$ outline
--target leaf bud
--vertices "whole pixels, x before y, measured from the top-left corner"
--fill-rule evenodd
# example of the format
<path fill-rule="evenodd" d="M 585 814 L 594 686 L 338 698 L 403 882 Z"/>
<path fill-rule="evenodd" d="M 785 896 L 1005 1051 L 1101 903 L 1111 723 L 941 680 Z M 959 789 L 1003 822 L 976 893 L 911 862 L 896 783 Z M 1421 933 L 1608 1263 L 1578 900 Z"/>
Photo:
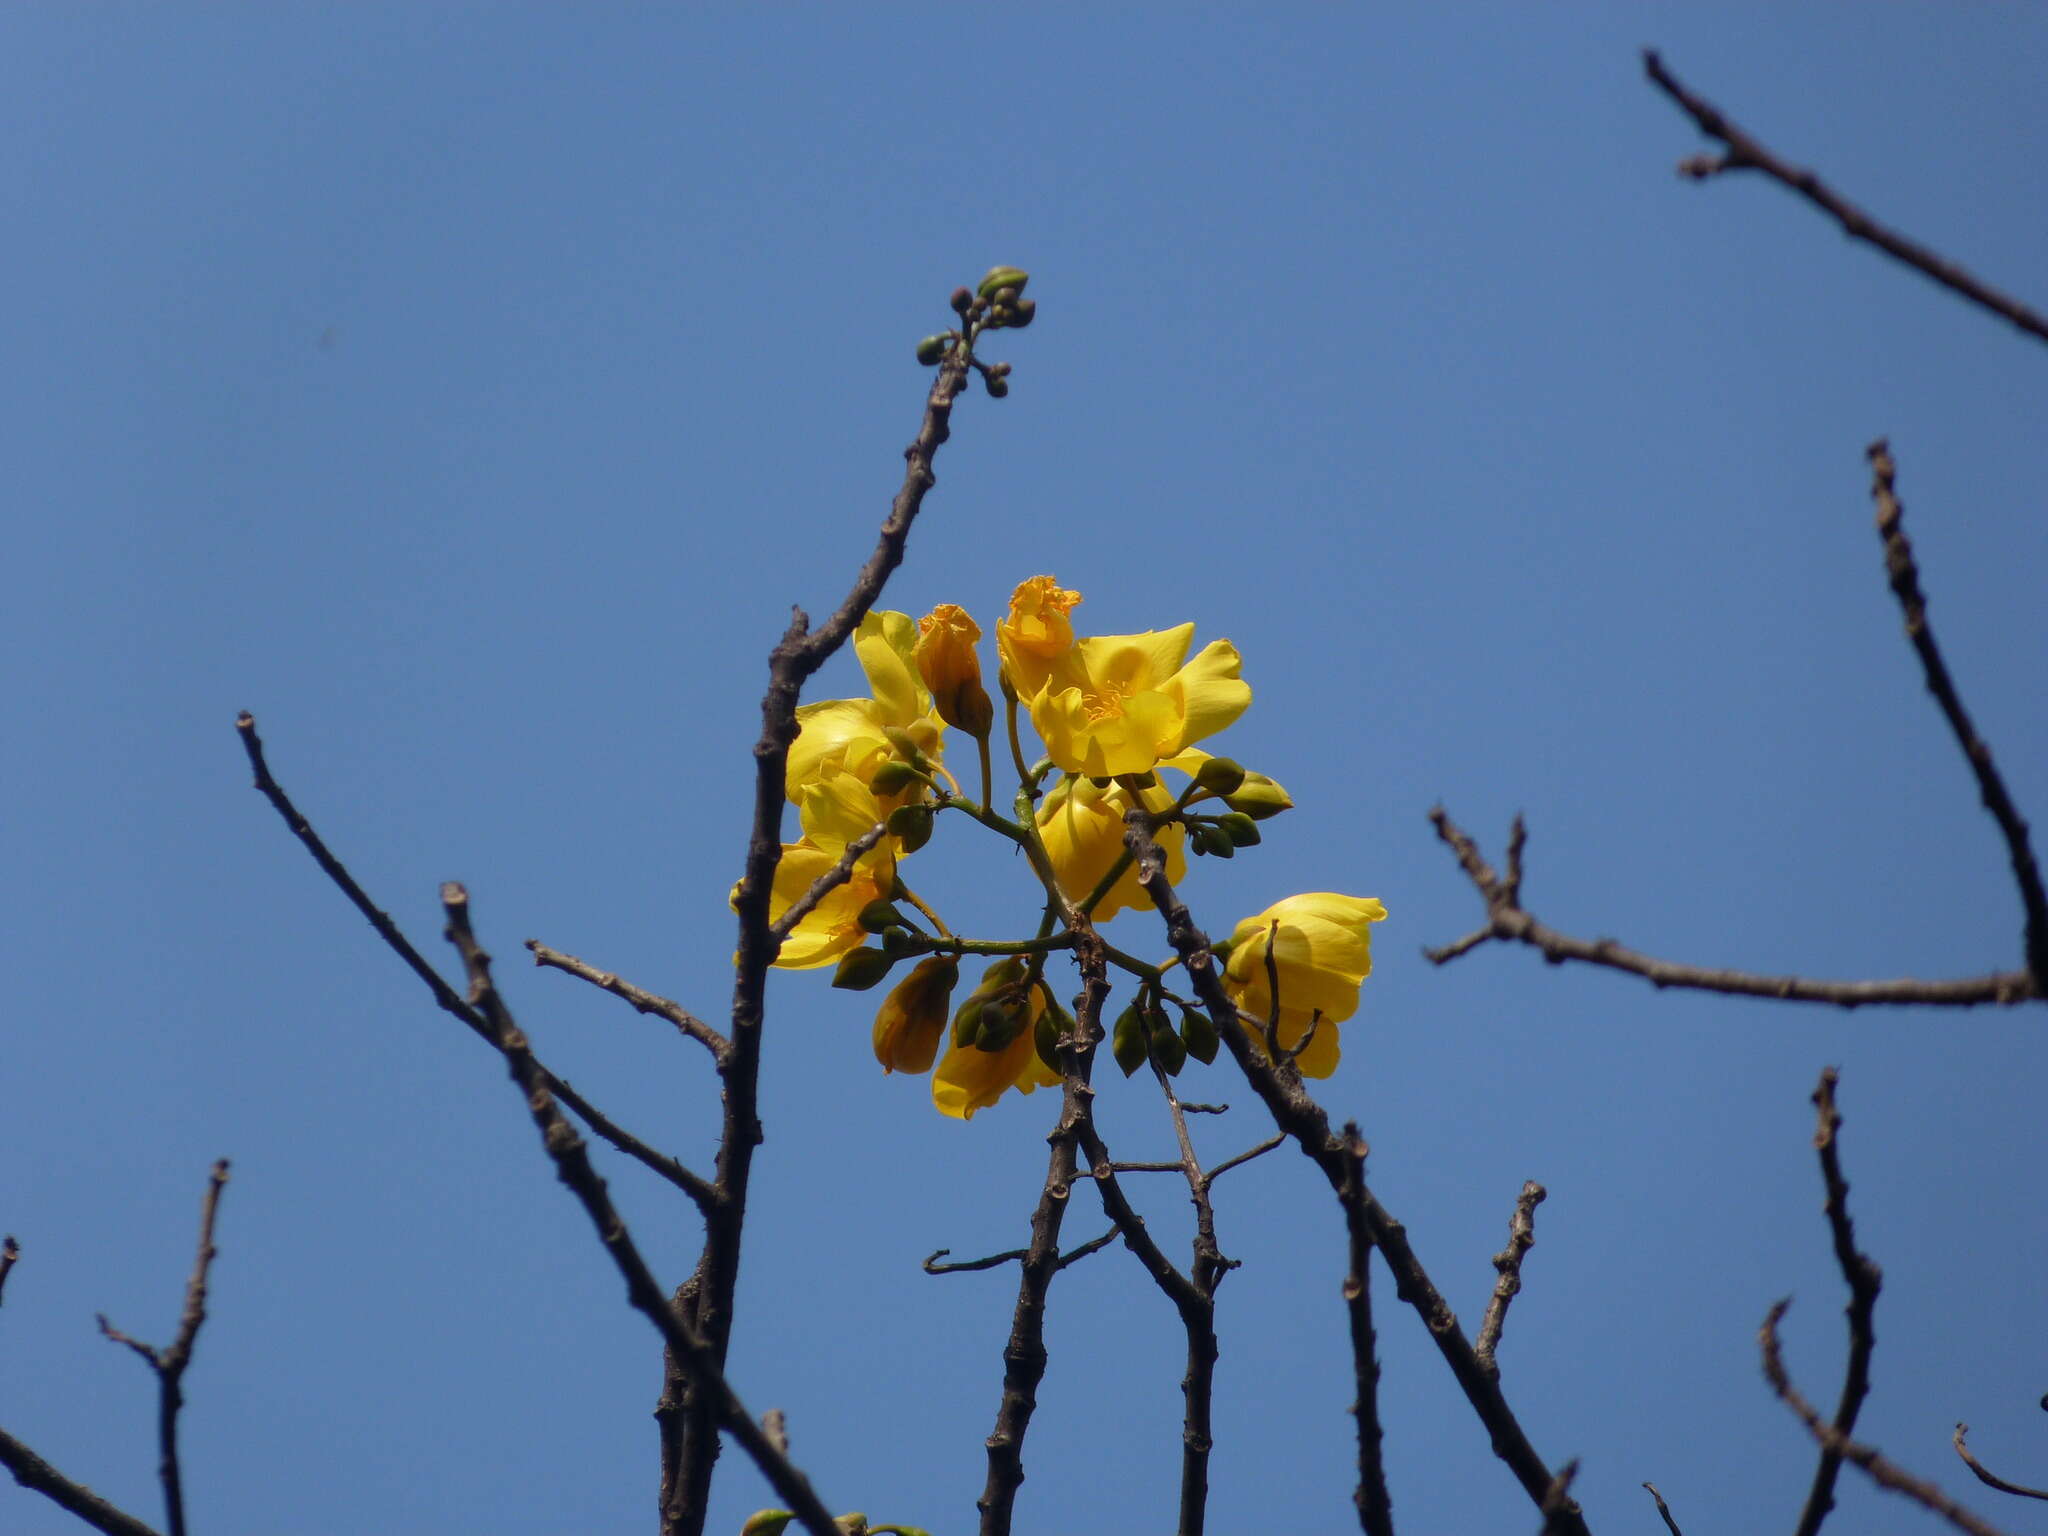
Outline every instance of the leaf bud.
<path fill-rule="evenodd" d="M 1248 771 L 1242 786 L 1224 797 L 1230 809 L 1241 812 L 1257 820 L 1267 819 L 1292 808 L 1294 803 L 1284 788 L 1266 775 Z"/>
<path fill-rule="evenodd" d="M 912 804 L 898 807 L 890 813 L 887 819 L 887 831 L 899 840 L 902 852 L 907 855 L 918 851 L 930 840 L 934 824 L 934 813 L 930 805 Z"/>
<path fill-rule="evenodd" d="M 1227 757 L 1209 757 L 1201 763 L 1194 777 L 1200 787 L 1218 796 L 1227 796 L 1237 791 L 1245 782 L 1248 774 L 1241 764 Z"/>
<path fill-rule="evenodd" d="M 1216 825 L 1237 848 L 1258 845 L 1262 840 L 1262 836 L 1252 818 L 1244 813 L 1235 811 L 1218 818 Z"/>
<path fill-rule="evenodd" d="M 878 898 L 867 903 L 858 913 L 856 921 L 863 931 L 871 934 L 880 933 L 888 928 L 903 925 L 904 919 L 894 904 L 884 898 Z"/>
<path fill-rule="evenodd" d="M 1188 1055 L 1205 1065 L 1212 1064 L 1218 1052 L 1220 1041 L 1213 1020 L 1205 1013 L 1198 1010 L 1183 1008 L 1181 1024 L 1181 1038 Z"/>
<path fill-rule="evenodd" d="M 990 269 L 977 287 L 977 296 L 986 299 L 994 299 L 1000 290 L 1006 288 L 1013 289 L 1020 295 L 1029 281 L 1029 274 L 1018 268 L 1007 266 L 998 266 Z"/>
<path fill-rule="evenodd" d="M 1127 1078 L 1134 1074 L 1146 1059 L 1147 1049 L 1144 1021 L 1138 1008 L 1134 1004 L 1125 1008 L 1115 1021 L 1112 1033 L 1112 1054 L 1117 1064 Z"/>
<path fill-rule="evenodd" d="M 931 366 L 940 362 L 950 348 L 951 340 L 949 336 L 942 334 L 934 334 L 921 339 L 916 348 L 916 359 L 922 365 Z"/>
<path fill-rule="evenodd" d="M 836 988 L 848 990 L 867 990 L 879 983 L 887 974 L 894 962 L 891 957 L 876 949 L 862 947 L 848 952 L 839 960 L 831 985 Z"/>

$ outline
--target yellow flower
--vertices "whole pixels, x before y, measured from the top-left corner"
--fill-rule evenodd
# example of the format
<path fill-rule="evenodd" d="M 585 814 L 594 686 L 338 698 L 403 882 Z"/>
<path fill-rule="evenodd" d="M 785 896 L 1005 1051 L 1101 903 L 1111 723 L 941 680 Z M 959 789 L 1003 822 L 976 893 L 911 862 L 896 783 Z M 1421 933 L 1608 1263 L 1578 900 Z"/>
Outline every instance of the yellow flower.
<path fill-rule="evenodd" d="M 1329 893 L 1310 893 L 1286 897 L 1258 915 L 1239 922 L 1231 936 L 1231 948 L 1223 980 L 1224 989 L 1249 1019 L 1244 1027 L 1262 1051 L 1265 1025 L 1273 1004 L 1265 964 L 1272 924 L 1278 923 L 1277 943 L 1273 945 L 1280 995 L 1277 1038 L 1285 1050 L 1299 1044 L 1319 1010 L 1314 1040 L 1296 1061 L 1304 1077 L 1327 1077 L 1334 1071 L 1340 1056 L 1337 1025 L 1355 1013 L 1362 981 L 1371 974 L 1370 925 L 1387 917 L 1380 900 Z"/>
<path fill-rule="evenodd" d="M 1124 815 L 1131 806 L 1131 794 L 1121 784 L 1099 790 L 1089 779 L 1068 776 L 1046 797 L 1037 814 L 1037 827 L 1063 892 L 1076 902 L 1091 892 L 1124 851 Z M 1135 865 L 1124 872 L 1092 914 L 1097 921 L 1106 921 L 1127 907 L 1147 907 L 1151 903 L 1138 884 Z M 1177 824 L 1161 828 L 1155 836 L 1167 855 L 1166 873 L 1175 885 L 1186 877 L 1185 829 Z M 1157 785 L 1142 796 L 1145 809 L 1164 810 L 1173 804 L 1173 795 Z"/>
<path fill-rule="evenodd" d="M 1033 723 L 1055 765 L 1069 772 L 1101 777 L 1141 773 L 1233 723 L 1250 704 L 1251 688 L 1239 679 L 1240 657 L 1229 641 L 1214 641 L 1184 664 L 1194 625 L 1184 624 L 1167 631 L 1082 638 L 1050 665 L 1044 687 L 1028 700 Z"/>
<path fill-rule="evenodd" d="M 932 1078 L 934 1107 L 951 1118 L 970 1119 L 977 1110 L 993 1105 L 1012 1086 L 1026 1095 L 1041 1086 L 1057 1083 L 1060 1078 L 1037 1057 L 1034 1027 L 1045 1006 L 1041 989 L 1032 987 L 1022 1022 L 1009 1042 L 997 1051 L 984 1051 L 971 1042 L 964 1046 L 951 1041 Z M 1008 991 L 1021 967 L 1015 960 L 991 964 L 975 997 L 1000 996 Z"/>
<path fill-rule="evenodd" d="M 992 704 L 982 682 L 980 663 L 975 648 L 982 632 L 968 613 L 954 604 L 941 604 L 918 623 L 913 655 L 920 677 L 930 692 L 936 712 L 947 723 L 979 739 L 987 736 L 993 719 Z"/>
<path fill-rule="evenodd" d="M 888 727 L 903 728 L 929 757 L 939 758 L 943 728 L 913 657 L 917 625 L 907 614 L 876 610 L 863 619 L 854 636 L 855 654 L 873 690 L 873 697 L 817 702 L 797 709 L 798 733 L 787 758 L 786 791 L 790 800 L 801 802 L 802 788 L 835 768 L 843 768 L 865 783 L 883 763 L 899 755 L 885 732 Z M 906 797 L 900 795 L 887 802 L 891 807 Z"/>
<path fill-rule="evenodd" d="M 773 965 L 782 969 L 808 969 L 834 963 L 844 953 L 860 946 L 870 936 L 859 926 L 858 914 L 871 902 L 889 895 L 894 888 L 894 859 L 880 849 L 857 863 L 850 878 L 829 892 L 797 925 L 786 939 Z M 807 840 L 785 845 L 772 883 L 770 919 L 775 922 L 826 873 L 837 865 L 844 849 L 822 849 Z"/>
<path fill-rule="evenodd" d="M 1002 669 L 1020 699 L 1028 700 L 1043 688 L 1051 664 L 1072 649 L 1074 638 L 1068 613 L 1083 600 L 1079 592 L 1061 589 L 1053 577 L 1042 574 L 1028 579 L 1015 588 L 1007 617 L 998 624 L 998 640 Z"/>
<path fill-rule="evenodd" d="M 885 998 L 875 1018 L 873 1030 L 874 1053 L 886 1072 L 922 1073 L 930 1069 L 949 1019 L 950 996 L 958 978 L 958 962 L 950 956 L 931 956 L 921 961 Z"/>

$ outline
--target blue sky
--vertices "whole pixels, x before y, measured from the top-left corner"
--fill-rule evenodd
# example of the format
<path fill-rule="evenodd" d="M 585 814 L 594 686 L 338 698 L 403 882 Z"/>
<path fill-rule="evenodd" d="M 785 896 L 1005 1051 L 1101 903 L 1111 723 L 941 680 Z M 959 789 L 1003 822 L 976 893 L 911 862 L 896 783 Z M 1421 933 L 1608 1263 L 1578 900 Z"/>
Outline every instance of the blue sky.
<path fill-rule="evenodd" d="M 1787 155 L 1988 278 L 2042 303 L 2048 18 L 2021 8 L 1688 6 L 1394 10 L 375 7 L 15 7 L 0 18 L 0 168 L 12 279 L 0 389 L 10 464 L 4 921 L 11 1000 L 1 1027 L 0 1224 L 25 1246 L 0 1314 L 0 1424 L 120 1504 L 158 1520 L 148 1380 L 91 1322 L 169 1339 L 208 1163 L 236 1160 L 184 1435 L 193 1522 L 207 1532 L 647 1530 L 658 1356 L 486 1051 L 430 1004 L 250 792 L 232 718 L 256 711 L 282 779 L 380 902 L 435 949 L 437 881 L 464 879 L 521 1020 L 558 1071 L 686 1160 L 709 1163 L 715 1085 L 693 1051 L 576 982 L 509 963 L 536 936 L 715 1015 L 723 1004 L 763 661 L 793 602 L 828 611 L 872 542 L 925 387 L 910 352 L 957 284 L 1001 260 L 1030 268 L 1039 324 L 1006 342 L 1012 397 L 965 402 L 890 606 L 997 614 L 1015 581 L 1044 570 L 1085 593 L 1084 632 L 1196 624 L 1239 645 L 1256 702 L 1222 743 L 1300 802 L 1251 855 L 1197 869 L 1186 892 L 1212 931 L 1299 889 L 1380 896 L 1379 964 L 1323 1102 L 1366 1127 L 1374 1185 L 1471 1328 L 1523 1179 L 1551 1190 L 1501 1356 L 1505 1384 L 1544 1456 L 1583 1458 L 1578 1490 L 1597 1529 L 1649 1529 L 1648 1478 L 1688 1529 L 1787 1522 L 1811 1475 L 1808 1445 L 1758 1379 L 1754 1327 L 1789 1292 L 1788 1359 L 1811 1396 L 1832 1400 L 1844 1341 L 1806 1095 L 1838 1063 L 1858 1235 L 1887 1272 L 1866 1437 L 1960 1490 L 1951 1425 L 2007 1475 L 2039 1484 L 2042 1011 L 1842 1014 L 1688 997 L 1489 949 L 1439 972 L 1419 952 L 1469 929 L 1480 907 L 1424 819 L 1439 798 L 1495 853 L 1516 809 L 1531 818 L 1529 905 L 1559 927 L 1705 963 L 1843 976 L 1964 975 L 2016 964 L 2020 917 L 2001 844 L 1919 680 L 1871 535 L 1863 445 L 1890 433 L 1938 635 L 2023 807 L 2048 817 L 2039 346 L 1860 247 L 1773 186 L 1675 178 L 1697 135 L 1641 77 L 1641 45 Z M 971 1528 L 1015 1286 L 1007 1273 L 927 1279 L 917 1261 L 1021 1244 L 1055 1105 L 1014 1098 L 963 1127 L 869 1056 L 867 999 L 796 974 L 773 983 L 761 1154 L 732 1371 L 750 1405 L 778 1407 L 827 1501 L 950 1533 Z M 1212 1529 L 1334 1531 L 1351 1525 L 1341 1224 L 1314 1170 L 1283 1150 L 1218 1186 L 1226 1282 Z M 1019 1529 L 1102 1532 L 1165 1527 L 1177 1478 L 1179 1327 L 1133 1262 L 1111 1249 L 1060 1277 Z M 1533 1522 L 1417 1325 L 1380 1283 L 1383 1410 L 1396 1518 L 1406 1530 L 1524 1529 Z M 989 933 L 1033 920 L 1022 875 L 965 840 L 931 851 L 927 882 Z M 664 1280 L 686 1273 L 695 1223 L 623 1166 L 612 1184 Z M 1101 1111 L 1120 1156 L 1161 1156 L 1170 1134 L 1148 1095 L 1114 1082 Z M 1216 1160 L 1266 1132 L 1220 1068 L 1202 1096 L 1243 1101 L 1202 1143 Z M 40 1498 L 0 1488 L 0 1527 L 31 1536 L 77 1528 Z M 731 1453 L 713 1528 L 733 1531 L 766 1489 Z M 1843 1529 L 1919 1520 L 1845 1480 Z M 1185 1202 L 1162 1185 L 1146 1213 L 1184 1252 Z M 1136 913 L 1117 941 L 1164 952 Z M 838 665 L 813 696 L 859 691 Z"/>

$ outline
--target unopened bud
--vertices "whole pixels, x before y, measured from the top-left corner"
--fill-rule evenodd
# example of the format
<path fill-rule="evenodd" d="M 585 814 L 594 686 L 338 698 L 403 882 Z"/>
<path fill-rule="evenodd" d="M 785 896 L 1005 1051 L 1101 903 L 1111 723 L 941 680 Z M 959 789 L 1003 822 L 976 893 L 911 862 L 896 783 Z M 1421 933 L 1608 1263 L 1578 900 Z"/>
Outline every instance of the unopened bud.
<path fill-rule="evenodd" d="M 1040 1013 L 1034 1025 L 1034 1042 L 1036 1053 L 1043 1064 L 1050 1070 L 1056 1072 L 1063 1071 L 1058 1058 L 1059 1026 L 1050 1008 Z"/>
<path fill-rule="evenodd" d="M 878 898 L 867 903 L 859 912 L 856 920 L 861 929 L 868 933 L 879 933 L 893 926 L 901 926 L 904 920 L 897 908 L 888 899 Z"/>
<path fill-rule="evenodd" d="M 1225 796 L 1226 803 L 1232 810 L 1241 812 L 1257 820 L 1267 819 L 1292 808 L 1294 803 L 1283 787 L 1266 775 L 1248 771 L 1241 787 Z"/>
<path fill-rule="evenodd" d="M 1011 390 L 1007 378 L 996 376 L 989 376 L 984 378 L 986 393 L 992 398 L 1005 398 Z"/>
<path fill-rule="evenodd" d="M 794 1519 L 793 1512 L 776 1509 L 763 1509 L 750 1516 L 741 1529 L 741 1536 L 782 1536 Z"/>
<path fill-rule="evenodd" d="M 1023 270 L 1008 266 L 998 266 L 990 269 L 977 287 L 977 296 L 986 299 L 996 299 L 999 291 L 1006 288 L 1015 290 L 1015 294 L 1021 294 L 1029 281 L 1029 274 Z"/>
<path fill-rule="evenodd" d="M 965 286 L 959 286 L 953 292 L 949 301 L 951 307 L 956 313 L 964 315 L 972 303 L 975 295 Z"/>
<path fill-rule="evenodd" d="M 916 780 L 918 771 L 909 763 L 897 757 L 887 761 L 874 773 L 869 782 L 869 788 L 878 796 L 888 796 L 900 793 Z"/>
<path fill-rule="evenodd" d="M 912 804 L 898 807 L 890 813 L 887 819 L 887 831 L 898 839 L 902 852 L 907 855 L 919 850 L 930 840 L 934 824 L 934 813 L 930 805 Z"/>
<path fill-rule="evenodd" d="M 1183 1009 L 1180 1034 L 1188 1055 L 1205 1065 L 1213 1063 L 1218 1052 L 1220 1041 L 1213 1020 L 1205 1013 L 1192 1009 Z"/>
<path fill-rule="evenodd" d="M 974 1042 L 975 1048 L 983 1052 L 992 1053 L 1005 1049 L 1015 1040 L 1024 1023 L 1024 1012 L 1017 1004 L 993 999 L 985 1005 L 981 1012 Z"/>
<path fill-rule="evenodd" d="M 988 1003 L 988 999 L 979 993 L 969 996 L 954 1013 L 951 1036 L 954 1047 L 965 1048 L 971 1046 L 976 1039 L 982 1014 Z"/>
<path fill-rule="evenodd" d="M 1035 320 L 1036 304 L 1033 300 L 1021 299 L 1012 307 L 1008 323 L 1011 328 L 1026 328 Z"/>
<path fill-rule="evenodd" d="M 921 339 L 916 348 L 916 359 L 922 365 L 931 366 L 940 362 L 950 347 L 950 337 L 942 334 L 934 334 Z"/>
<path fill-rule="evenodd" d="M 1152 1057 L 1169 1077 L 1178 1075 L 1185 1065 L 1189 1052 L 1183 1041 L 1169 1026 L 1163 1013 L 1155 1011 L 1150 1015 L 1149 1044 Z"/>
<path fill-rule="evenodd" d="M 877 949 L 862 947 L 848 952 L 841 957 L 831 983 L 832 987 L 848 990 L 867 990 L 879 983 L 888 973 L 894 962 L 892 958 Z"/>
<path fill-rule="evenodd" d="M 917 741 L 906 728 L 891 724 L 882 726 L 883 734 L 904 760 L 919 768 L 924 767 L 923 754 Z"/>
<path fill-rule="evenodd" d="M 1227 796 L 1237 791 L 1245 782 L 1247 774 L 1241 764 L 1227 757 L 1210 757 L 1201 763 L 1195 775 L 1195 781 L 1202 788 L 1220 796 Z"/>
<path fill-rule="evenodd" d="M 1247 847 L 1259 844 L 1263 838 L 1251 816 L 1241 812 L 1232 812 L 1219 818 L 1216 824 L 1236 847 Z"/>
<path fill-rule="evenodd" d="M 1116 1019 L 1112 1032 L 1112 1055 L 1126 1077 L 1133 1075 L 1145 1061 L 1147 1053 L 1144 1021 L 1137 1007 L 1133 1005 L 1126 1008 Z"/>

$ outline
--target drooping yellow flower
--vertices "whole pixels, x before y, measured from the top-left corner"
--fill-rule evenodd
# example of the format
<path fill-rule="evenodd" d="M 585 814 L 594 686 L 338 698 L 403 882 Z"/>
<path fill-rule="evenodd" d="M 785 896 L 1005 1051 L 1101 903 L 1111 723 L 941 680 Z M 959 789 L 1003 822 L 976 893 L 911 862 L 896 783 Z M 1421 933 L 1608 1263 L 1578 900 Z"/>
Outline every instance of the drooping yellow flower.
<path fill-rule="evenodd" d="M 975 647 L 982 633 L 967 611 L 953 604 L 940 604 L 918 623 L 913 657 L 922 681 L 930 692 L 936 713 L 947 723 L 979 739 L 987 736 L 993 719 L 993 706 L 982 681 L 981 666 Z"/>
<path fill-rule="evenodd" d="M 876 610 L 865 617 L 854 634 L 854 650 L 873 691 L 873 697 L 824 701 L 798 707 L 799 733 L 787 756 L 786 791 L 791 801 L 800 801 L 803 787 L 834 768 L 843 768 L 866 782 L 882 764 L 899 754 L 885 732 L 888 727 L 904 728 L 929 757 L 940 757 L 943 728 L 913 657 L 918 625 L 906 614 Z"/>
<path fill-rule="evenodd" d="M 1278 922 L 1277 942 L 1272 943 L 1279 986 L 1278 1039 L 1284 1050 L 1299 1045 L 1317 1011 L 1321 1012 L 1314 1039 L 1296 1062 L 1304 1077 L 1327 1077 L 1335 1070 L 1340 1054 L 1337 1026 L 1355 1013 L 1363 980 L 1371 973 L 1370 925 L 1387 917 L 1380 900 L 1325 892 L 1288 896 L 1257 915 L 1241 921 L 1234 929 L 1222 986 L 1249 1020 L 1244 1027 L 1256 1045 L 1264 1049 L 1264 1027 L 1273 1005 L 1265 963 L 1273 923 Z"/>
<path fill-rule="evenodd" d="M 1239 679 L 1240 655 L 1228 641 L 1213 641 L 1190 660 L 1184 660 L 1194 627 L 1190 622 L 1166 631 L 1082 638 L 1050 665 L 1043 688 L 1028 700 L 1033 723 L 1055 765 L 1069 772 L 1101 777 L 1141 773 L 1233 723 L 1251 703 L 1251 689 Z"/>
<path fill-rule="evenodd" d="M 1119 784 L 1100 790 L 1089 779 L 1068 776 L 1046 797 L 1037 814 L 1037 826 L 1062 891 L 1075 902 L 1089 894 L 1124 852 L 1124 815 L 1131 807 L 1131 793 Z M 1133 866 L 1124 872 L 1092 914 L 1097 921 L 1106 921 L 1125 908 L 1150 906 Z M 1168 879 L 1176 885 L 1186 877 L 1185 829 L 1176 823 L 1160 829 L 1154 837 L 1166 853 Z M 1162 811 L 1172 805 L 1174 796 L 1158 785 L 1143 794 L 1145 809 Z"/>
<path fill-rule="evenodd" d="M 1070 650 L 1075 642 L 1068 613 L 1083 600 L 1079 592 L 1061 589 L 1053 576 L 1042 575 L 1029 578 L 1015 589 L 1006 618 L 998 624 L 998 643 L 1003 673 L 1020 699 L 1029 700 L 1042 689 L 1052 664 Z"/>
<path fill-rule="evenodd" d="M 923 1073 L 932 1067 L 939 1041 L 949 1022 L 951 993 L 958 979 L 959 965 L 952 956 L 928 956 L 888 993 L 876 1016 L 873 1029 L 874 1054 L 886 1072 Z"/>
<path fill-rule="evenodd" d="M 933 1104 L 943 1115 L 968 1120 L 979 1109 L 995 1104 L 1011 1087 L 1027 1094 L 1060 1078 L 1039 1059 L 1035 1043 L 1035 1026 L 1046 1005 L 1040 988 L 1033 986 L 1027 1000 L 1011 999 L 1023 1004 L 1024 1016 L 1012 1039 L 999 1050 L 985 1052 L 972 1042 L 962 1045 L 951 1041 L 932 1078 Z M 1008 996 L 1002 989 L 1004 979 L 1014 976 L 1018 968 L 1015 961 L 999 961 L 989 967 L 977 997 L 995 989 L 995 995 Z"/>

